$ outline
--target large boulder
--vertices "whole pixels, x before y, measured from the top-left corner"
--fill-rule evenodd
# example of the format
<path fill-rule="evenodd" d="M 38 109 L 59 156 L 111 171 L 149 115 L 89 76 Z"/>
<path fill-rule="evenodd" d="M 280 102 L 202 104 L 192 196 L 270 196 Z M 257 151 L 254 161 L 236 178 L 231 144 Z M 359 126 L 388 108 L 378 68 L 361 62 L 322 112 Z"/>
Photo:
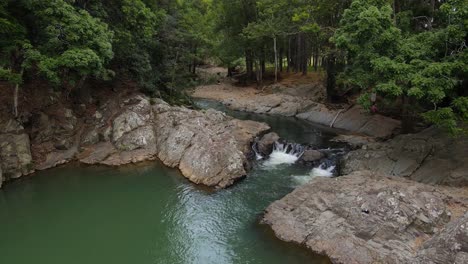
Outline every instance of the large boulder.
<path fill-rule="evenodd" d="M 0 161 L 3 173 L 3 181 L 7 180 L 20 177 L 32 173 L 34 168 L 31 154 L 30 145 L 29 135 L 23 132 L 19 134 L 12 134 L 8 133 L 4 134 L 0 134 Z"/>
<path fill-rule="evenodd" d="M 315 252 L 328 255 L 333 263 L 442 263 L 453 263 L 454 259 L 463 258 L 468 251 L 466 216 L 457 222 L 459 211 L 466 212 L 468 204 L 466 197 L 451 190 L 438 189 L 431 186 L 410 181 L 400 178 L 392 178 L 374 174 L 367 171 L 337 178 L 315 178 L 309 183 L 300 187 L 282 199 L 275 202 L 267 208 L 263 222 L 269 225 L 280 239 L 301 244 Z M 458 209 L 454 209 L 453 204 L 458 204 Z M 442 226 L 447 227 L 441 231 Z"/>
<path fill-rule="evenodd" d="M 166 165 L 172 167 L 179 167 L 183 175 L 193 182 L 203 184 L 208 186 L 227 187 L 246 174 L 247 161 L 246 157 L 250 151 L 250 145 L 255 137 L 270 129 L 266 124 L 250 121 L 242 121 L 234 119 L 214 110 L 208 110 L 204 112 L 196 111 L 180 107 L 172 107 L 160 102 L 153 107 L 155 118 L 154 124 L 156 133 L 158 158 Z"/>
<path fill-rule="evenodd" d="M 415 180 L 420 182 L 434 184 L 445 184 L 457 186 L 468 184 L 468 163 L 466 159 L 466 151 L 468 148 L 468 138 L 464 137 L 454 138 L 435 128 L 430 128 L 417 134 L 400 135 L 393 139 L 386 142 L 371 143 L 364 145 L 358 150 L 352 151 L 345 156 L 343 162 L 343 173 L 346 174 L 356 171 L 365 170 L 370 170 L 387 175 L 410 177 Z"/>
<path fill-rule="evenodd" d="M 109 115 L 103 110 L 100 119 L 105 118 L 107 122 L 97 124 L 93 131 L 102 131 L 107 123 L 113 124 L 105 129 L 112 131 L 111 137 L 104 136 L 104 132 L 98 134 L 101 142 L 95 145 L 85 145 L 78 157 L 81 162 L 89 164 L 102 164 L 114 166 L 159 158 L 166 165 L 170 167 L 179 168 L 184 176 L 195 183 L 218 187 L 227 187 L 246 174 L 248 167 L 247 155 L 250 151 L 250 146 L 254 138 L 270 129 L 267 124 L 257 122 L 236 120 L 216 110 L 198 111 L 192 110 L 182 107 L 171 106 L 161 100 L 153 100 L 152 105 L 146 97 L 138 95 L 124 101 L 116 115 Z M 95 138 L 95 132 L 87 132 L 84 142 L 91 142 L 96 140 L 88 140 L 88 134 L 91 133 L 91 138 Z M 106 109 L 112 104 L 105 104 Z"/>
<path fill-rule="evenodd" d="M 317 161 L 325 157 L 325 154 L 317 150 L 311 149 L 306 149 L 300 159 L 301 161 L 308 162 L 312 162 Z"/>
<path fill-rule="evenodd" d="M 274 132 L 270 132 L 262 137 L 258 142 L 258 150 L 261 154 L 265 156 L 271 154 L 272 150 L 273 152 L 273 147 L 275 143 L 276 142 L 280 139 L 279 135 Z"/>

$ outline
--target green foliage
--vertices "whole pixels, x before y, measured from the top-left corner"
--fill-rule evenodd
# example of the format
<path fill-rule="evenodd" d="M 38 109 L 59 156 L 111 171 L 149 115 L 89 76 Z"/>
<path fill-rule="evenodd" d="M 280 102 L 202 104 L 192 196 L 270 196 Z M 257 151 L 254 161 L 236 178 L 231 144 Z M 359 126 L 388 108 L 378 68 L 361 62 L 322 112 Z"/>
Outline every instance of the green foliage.
<path fill-rule="evenodd" d="M 30 11 L 32 12 L 38 25 L 38 37 L 39 41 L 34 49 L 29 49 L 26 53 L 26 64 L 30 67 L 36 65 L 39 72 L 53 83 L 67 86 L 71 90 L 79 80 L 88 76 L 93 76 L 98 78 L 107 79 L 112 73 L 105 67 L 113 57 L 112 42 L 113 33 L 109 29 L 107 25 L 98 19 L 91 16 L 87 11 L 77 9 L 70 4 L 62 0 L 43 0 L 32 2 Z"/>
<path fill-rule="evenodd" d="M 441 5 L 439 27 L 419 32 L 410 32 L 408 28 L 410 24 L 404 21 L 411 12 L 404 13 L 397 19 L 404 30 L 398 29 L 393 18 L 393 11 L 387 1 L 367 0 L 354 0 L 349 9 L 345 11 L 340 26 L 333 39 L 337 46 L 345 50 L 350 63 L 341 77 L 342 82 L 351 85 L 357 86 L 365 92 L 375 91 L 386 97 L 414 98 L 421 105 L 426 105 L 427 112 L 422 114 L 425 120 L 447 129 L 451 132 L 459 132 L 459 124 L 466 121 L 466 100 L 460 98 L 456 92 L 467 72 L 466 47 L 465 43 L 467 11 L 466 1 L 447 1 Z M 358 101 L 368 107 L 365 98 Z"/>

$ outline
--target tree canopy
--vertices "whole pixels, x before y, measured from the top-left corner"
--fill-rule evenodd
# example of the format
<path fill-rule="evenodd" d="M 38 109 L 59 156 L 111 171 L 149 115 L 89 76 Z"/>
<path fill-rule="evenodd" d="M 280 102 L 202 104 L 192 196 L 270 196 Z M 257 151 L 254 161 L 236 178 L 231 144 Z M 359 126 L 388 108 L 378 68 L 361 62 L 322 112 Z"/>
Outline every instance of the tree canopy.
<path fill-rule="evenodd" d="M 401 105 L 403 121 L 409 121 L 419 116 L 454 133 L 460 132 L 468 116 L 467 79 L 467 49 L 468 0 L 414 1 L 392 0 L 117 0 L 6 0 L 0 3 L 0 78 L 18 88 L 24 81 L 24 74 L 45 80 L 69 93 L 86 85 L 90 79 L 103 81 L 130 80 L 136 83 L 141 90 L 151 95 L 174 96 L 197 79 L 195 69 L 205 62 L 228 67 L 230 75 L 236 66 L 244 72 L 240 77 L 245 82 L 256 82 L 260 87 L 269 70 L 274 73 L 274 81 L 280 80 L 283 71 L 306 75 L 310 71 L 324 71 L 326 75 L 327 94 L 330 101 L 337 97 L 349 95 L 349 90 L 360 95 L 358 102 L 366 108 L 371 106 L 370 94 L 375 94 L 386 104 Z"/>

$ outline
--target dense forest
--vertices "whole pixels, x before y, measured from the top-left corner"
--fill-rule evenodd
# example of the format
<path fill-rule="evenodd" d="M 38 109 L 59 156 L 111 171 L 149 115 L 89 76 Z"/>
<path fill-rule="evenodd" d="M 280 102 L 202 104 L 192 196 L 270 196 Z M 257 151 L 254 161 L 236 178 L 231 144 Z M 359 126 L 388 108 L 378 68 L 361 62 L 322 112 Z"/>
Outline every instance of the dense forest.
<path fill-rule="evenodd" d="M 45 80 L 68 95 L 97 80 L 105 82 L 131 80 L 145 93 L 166 98 L 182 96 L 183 89 L 196 84 L 196 68 L 205 63 L 221 65 L 229 69 L 228 76 L 236 73 L 240 81 L 261 84 L 268 74 L 276 82 L 284 71 L 306 74 L 310 71 L 325 71 L 328 100 L 359 93 L 358 102 L 366 108 L 372 108 L 372 97 L 378 96 L 386 103 L 401 106 L 401 116 L 409 131 L 413 119 L 418 118 L 445 128 L 454 133 L 461 132 L 468 117 L 467 68 L 468 59 L 467 48 L 468 0 L 418 0 L 412 1 L 392 0 L 176 0 L 2 0 L 0 4 L 0 78 L 12 87 L 12 115 L 18 115 L 18 93 L 24 83 Z"/>

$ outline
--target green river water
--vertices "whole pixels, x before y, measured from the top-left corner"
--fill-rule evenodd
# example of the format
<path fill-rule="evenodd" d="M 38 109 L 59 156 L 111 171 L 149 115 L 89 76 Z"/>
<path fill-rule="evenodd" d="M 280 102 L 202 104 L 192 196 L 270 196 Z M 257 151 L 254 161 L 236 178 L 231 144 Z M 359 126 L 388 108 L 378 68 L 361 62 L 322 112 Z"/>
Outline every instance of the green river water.
<path fill-rule="evenodd" d="M 0 264 L 55 264 L 154 263 L 263 263 L 268 264 L 283 263 L 287 264 L 302 263 L 329 263 L 328 259 L 310 253 L 302 247 L 276 239 L 269 228 L 257 223 L 263 211 L 271 202 L 283 197 L 297 186 L 294 175 L 306 175 L 310 169 L 295 165 L 268 167 L 258 162 L 246 179 L 226 190 L 215 191 L 190 184 L 177 170 L 164 167 L 158 161 L 116 168 L 84 166 L 73 164 L 41 172 L 6 185 L 0 192 Z M 231 113 L 237 117 L 267 121 L 281 136 L 300 142 L 307 142 L 325 146 L 332 135 L 295 119 Z M 210 106 L 202 102 L 202 107 Z"/>

